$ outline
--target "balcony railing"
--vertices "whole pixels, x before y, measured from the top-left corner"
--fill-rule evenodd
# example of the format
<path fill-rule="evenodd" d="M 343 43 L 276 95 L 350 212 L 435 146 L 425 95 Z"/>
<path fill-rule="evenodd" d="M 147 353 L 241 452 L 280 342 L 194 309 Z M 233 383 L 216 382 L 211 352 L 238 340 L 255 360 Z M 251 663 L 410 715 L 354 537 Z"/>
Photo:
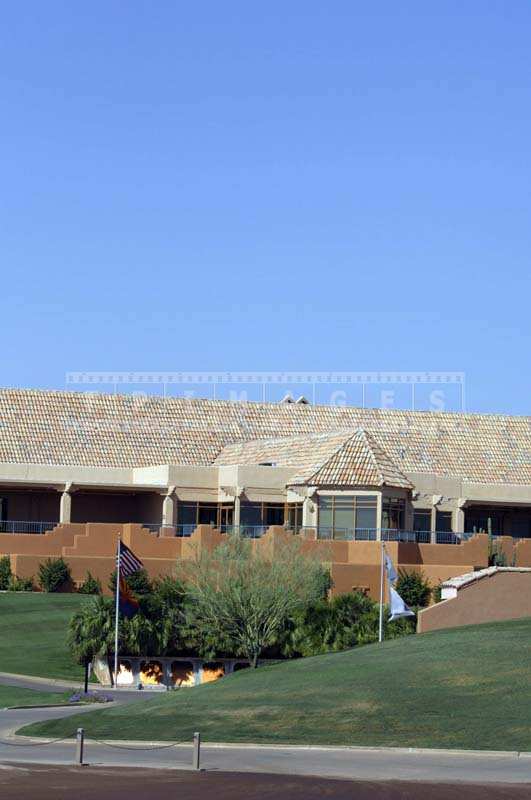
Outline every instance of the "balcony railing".
<path fill-rule="evenodd" d="M 391 529 L 381 529 L 381 540 L 390 542 L 431 543 L 434 539 L 437 544 L 459 544 L 471 537 L 471 533 L 459 534 L 437 530 L 434 535 L 429 531 L 407 531 Z M 301 527 L 295 531 L 285 524 L 285 530 L 297 533 L 303 533 L 307 530 L 317 531 L 317 538 L 321 540 L 348 541 L 377 541 L 377 528 L 359 528 L 355 529 L 345 528 L 316 527 L 312 526 L 307 528 Z M 0 522 L 0 533 L 19 534 L 43 534 L 55 528 L 60 523 L 56 522 L 5 520 Z M 162 525 L 158 523 L 142 523 L 143 527 L 158 535 L 163 529 L 165 534 L 183 538 L 190 537 L 197 528 L 197 524 Z M 223 533 L 237 533 L 246 538 L 261 538 L 271 526 L 267 525 L 250 525 L 242 524 L 238 526 L 231 525 L 211 526 Z"/>
<path fill-rule="evenodd" d="M 420 544 L 427 544 L 432 542 L 432 536 L 437 544 L 460 544 L 468 537 L 450 532 L 437 531 L 433 534 L 429 531 L 410 531 L 391 529 L 381 529 L 381 540 L 389 542 L 400 542 Z M 318 527 L 317 539 L 340 541 L 377 541 L 377 529 L 357 529 Z"/>
<path fill-rule="evenodd" d="M 322 527 L 321 525 L 317 530 L 317 538 L 324 540 L 347 541 L 375 541 L 377 538 L 377 529 L 373 528 L 357 528 L 359 529 Z"/>
<path fill-rule="evenodd" d="M 2 520 L 0 523 L 0 533 L 19 534 L 43 534 L 55 528 L 60 523 L 56 522 L 38 522 L 11 520 Z"/>

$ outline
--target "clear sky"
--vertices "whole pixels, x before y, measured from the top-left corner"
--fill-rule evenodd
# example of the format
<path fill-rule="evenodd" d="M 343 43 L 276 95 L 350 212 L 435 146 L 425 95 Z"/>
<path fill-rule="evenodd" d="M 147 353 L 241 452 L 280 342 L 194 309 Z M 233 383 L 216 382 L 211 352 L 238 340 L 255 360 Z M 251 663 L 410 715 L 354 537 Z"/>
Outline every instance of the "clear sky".
<path fill-rule="evenodd" d="M 334 2 L 153 2 L 133 0 L 82 3 L 29 1 L 4 4 L 0 29 L 0 239 L 2 315 L 2 386 L 63 388 L 68 370 L 464 370 L 469 410 L 530 414 L 531 94 L 531 4 L 526 0 Z"/>

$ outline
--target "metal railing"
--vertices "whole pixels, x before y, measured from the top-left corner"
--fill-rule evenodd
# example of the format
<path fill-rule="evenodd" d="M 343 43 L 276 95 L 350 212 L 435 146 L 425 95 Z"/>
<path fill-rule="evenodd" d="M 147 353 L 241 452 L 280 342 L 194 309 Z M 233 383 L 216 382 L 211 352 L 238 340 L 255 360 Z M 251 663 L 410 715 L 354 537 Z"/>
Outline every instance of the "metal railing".
<path fill-rule="evenodd" d="M 461 544 L 465 539 L 462 535 L 450 532 L 413 531 L 392 529 L 381 529 L 381 541 L 421 544 L 427 544 L 434 541 L 438 544 Z M 323 540 L 346 541 L 376 541 L 378 537 L 378 529 L 358 529 L 317 527 L 317 538 Z"/>
<path fill-rule="evenodd" d="M 17 534 L 43 534 L 51 530 L 61 523 L 57 522 L 40 522 L 9 520 L 2 520 L 0 523 L 0 533 Z"/>
<path fill-rule="evenodd" d="M 167 525 L 143 523 L 143 527 L 148 529 L 151 533 L 158 534 L 162 531 L 168 536 L 171 530 L 174 537 L 190 537 L 200 525 L 207 525 L 210 523 L 199 523 L 172 525 Z M 271 525 L 248 525 L 242 524 L 238 526 L 232 525 L 219 525 L 209 524 L 212 528 L 219 531 L 224 534 L 237 533 L 246 538 L 259 538 L 264 535 Z"/>
<path fill-rule="evenodd" d="M 359 528 L 355 529 L 345 528 L 335 528 L 319 526 L 317 529 L 317 538 L 323 540 L 346 541 L 375 541 L 377 538 L 377 528 Z"/>

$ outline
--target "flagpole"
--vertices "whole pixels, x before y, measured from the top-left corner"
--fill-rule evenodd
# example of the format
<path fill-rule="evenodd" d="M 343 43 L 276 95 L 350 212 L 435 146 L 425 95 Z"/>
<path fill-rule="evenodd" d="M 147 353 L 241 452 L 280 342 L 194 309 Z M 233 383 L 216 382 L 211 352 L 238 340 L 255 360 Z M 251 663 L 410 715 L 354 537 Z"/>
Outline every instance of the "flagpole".
<path fill-rule="evenodd" d="M 120 541 L 121 543 L 120 535 L 118 535 L 116 569 L 116 587 L 115 610 L 115 632 L 114 665 L 114 688 L 117 688 L 118 670 L 118 652 L 119 630 L 119 602 L 120 580 Z"/>
<path fill-rule="evenodd" d="M 380 597 L 379 620 L 379 643 L 383 642 L 383 611 L 384 589 L 384 556 L 385 546 L 383 540 L 381 543 L 381 566 Z"/>

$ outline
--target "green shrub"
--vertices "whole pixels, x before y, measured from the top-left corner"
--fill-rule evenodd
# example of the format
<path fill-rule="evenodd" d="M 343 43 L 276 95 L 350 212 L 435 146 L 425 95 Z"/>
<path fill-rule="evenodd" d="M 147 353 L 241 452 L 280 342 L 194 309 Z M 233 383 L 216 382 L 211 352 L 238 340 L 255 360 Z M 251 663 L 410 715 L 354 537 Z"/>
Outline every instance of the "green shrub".
<path fill-rule="evenodd" d="M 33 577 L 27 578 L 20 578 L 14 575 L 11 575 L 8 586 L 8 590 L 16 592 L 28 591 L 30 592 L 34 590 Z"/>
<path fill-rule="evenodd" d="M 329 600 L 322 600 L 307 607 L 291 618 L 289 629 L 278 641 L 280 653 L 286 657 L 309 656 L 335 651 L 341 651 L 352 647 L 377 641 L 379 633 L 379 604 L 363 593 L 354 592 L 335 597 Z M 389 639 L 415 632 L 415 620 L 401 619 L 392 622 L 388 622 L 389 610 L 384 607 L 384 638 Z"/>
<path fill-rule="evenodd" d="M 429 603 L 432 591 L 430 586 L 422 573 L 415 570 L 411 572 L 400 570 L 398 579 L 396 583 L 396 590 L 406 604 L 413 609 L 426 607 Z"/>
<path fill-rule="evenodd" d="M 439 583 L 432 590 L 432 599 L 434 603 L 438 603 L 441 602 L 442 596 L 442 584 L 439 580 Z"/>
<path fill-rule="evenodd" d="M 88 571 L 85 580 L 81 585 L 78 590 L 79 593 L 90 595 L 99 595 L 102 593 L 102 589 L 100 581 L 96 578 Z"/>
<path fill-rule="evenodd" d="M 128 586 L 134 594 L 140 597 L 144 595 L 152 594 L 153 588 L 152 584 L 145 569 L 140 569 L 126 578 Z M 116 588 L 116 568 L 111 574 L 108 584 L 109 589 L 114 595 Z"/>
<path fill-rule="evenodd" d="M 7 590 L 9 587 L 9 583 L 12 576 L 10 558 L 7 554 L 6 556 L 0 557 L 0 590 Z"/>
<path fill-rule="evenodd" d="M 48 558 L 39 565 L 39 585 L 45 592 L 50 593 L 56 592 L 62 589 L 71 579 L 70 568 L 63 558 Z"/>

